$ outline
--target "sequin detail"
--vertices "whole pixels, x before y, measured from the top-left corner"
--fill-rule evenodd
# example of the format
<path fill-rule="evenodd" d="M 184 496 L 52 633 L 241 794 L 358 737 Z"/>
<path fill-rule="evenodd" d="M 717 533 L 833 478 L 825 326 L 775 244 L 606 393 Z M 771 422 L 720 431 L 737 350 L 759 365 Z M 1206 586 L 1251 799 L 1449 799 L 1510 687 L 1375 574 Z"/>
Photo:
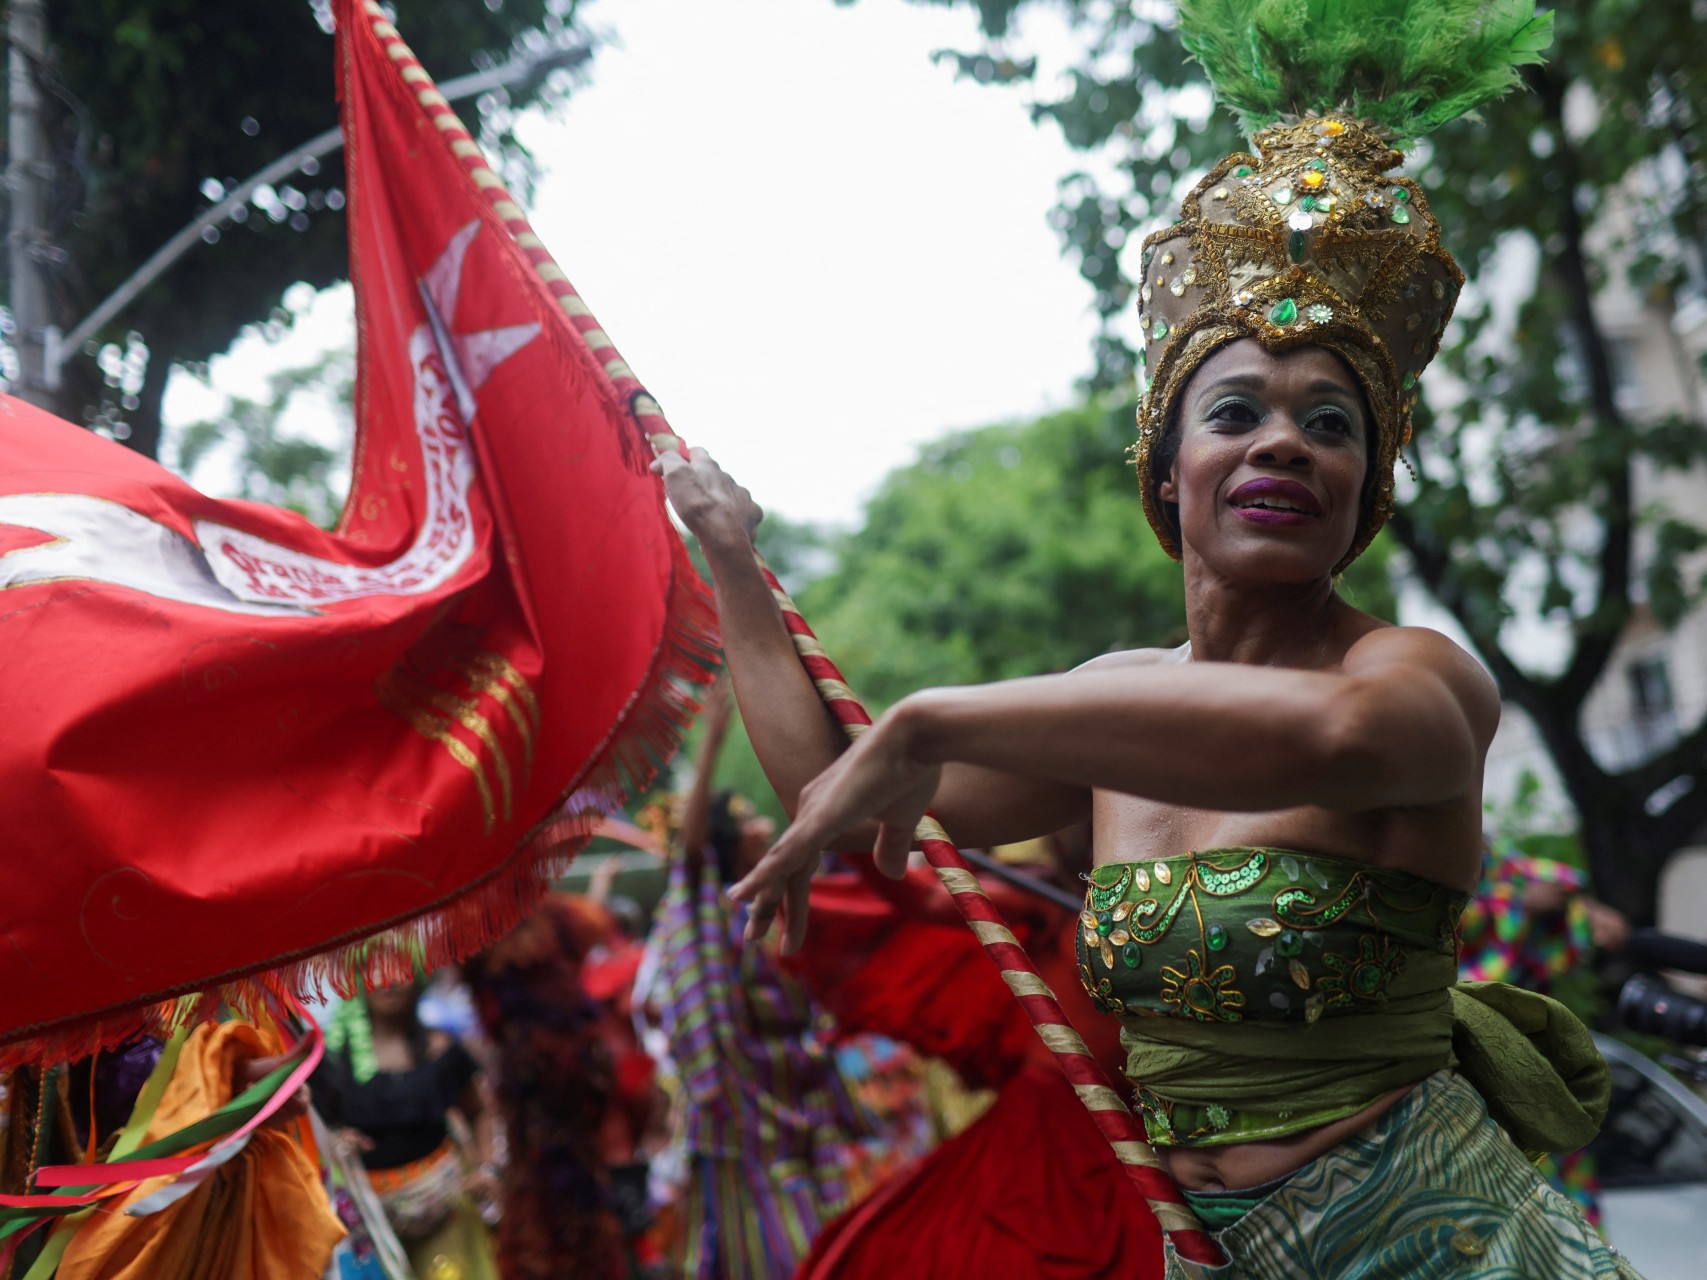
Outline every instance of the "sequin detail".
<path fill-rule="evenodd" d="M 1311 1022 L 1329 1012 L 1379 1004 L 1403 966 L 1407 947 L 1451 954 L 1455 946 L 1453 928 L 1464 897 L 1445 887 L 1345 860 L 1288 851 L 1239 848 L 1194 852 L 1180 857 L 1097 867 L 1090 875 L 1085 909 L 1078 920 L 1078 959 L 1087 990 L 1102 1008 L 1117 1000 L 1126 1011 L 1220 1023 L 1258 1018 Z M 1162 947 L 1161 964 L 1146 955 Z"/>
<path fill-rule="evenodd" d="M 1245 995 L 1232 985 L 1237 978 L 1233 965 L 1224 964 L 1210 970 L 1196 948 L 1186 951 L 1184 967 L 1164 966 L 1161 971 L 1163 976 L 1162 1003 L 1173 1006 L 1179 1016 L 1188 1016 L 1200 1021 L 1234 1022 L 1242 1020 Z"/>
<path fill-rule="evenodd" d="M 1129 865 L 1118 865 L 1099 867 L 1091 871 L 1088 895 L 1091 911 L 1107 910 L 1121 899 L 1133 877 L 1133 868 Z M 1096 921 L 1082 915 L 1081 920 L 1090 928 L 1094 928 Z"/>

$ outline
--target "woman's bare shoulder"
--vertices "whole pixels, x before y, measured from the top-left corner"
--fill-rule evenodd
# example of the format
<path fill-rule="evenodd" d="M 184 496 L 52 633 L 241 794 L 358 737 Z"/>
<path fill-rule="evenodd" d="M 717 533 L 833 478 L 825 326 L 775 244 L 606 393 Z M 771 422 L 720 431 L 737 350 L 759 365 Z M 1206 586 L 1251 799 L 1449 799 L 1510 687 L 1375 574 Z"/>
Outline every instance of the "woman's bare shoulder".
<path fill-rule="evenodd" d="M 1359 636 L 1347 651 L 1347 661 L 1420 663 L 1452 673 L 1463 673 L 1486 683 L 1489 688 L 1493 687 L 1492 678 L 1471 654 L 1445 634 L 1429 627 L 1385 624 L 1370 629 Z"/>
<path fill-rule="evenodd" d="M 1362 674 L 1397 668 L 1424 668 L 1442 680 L 1476 721 L 1484 725 L 1489 736 L 1499 718 L 1500 698 L 1494 679 L 1477 659 L 1446 635 L 1430 628 L 1414 626 L 1385 626 L 1367 631 L 1346 652 L 1344 668 L 1348 674 Z"/>

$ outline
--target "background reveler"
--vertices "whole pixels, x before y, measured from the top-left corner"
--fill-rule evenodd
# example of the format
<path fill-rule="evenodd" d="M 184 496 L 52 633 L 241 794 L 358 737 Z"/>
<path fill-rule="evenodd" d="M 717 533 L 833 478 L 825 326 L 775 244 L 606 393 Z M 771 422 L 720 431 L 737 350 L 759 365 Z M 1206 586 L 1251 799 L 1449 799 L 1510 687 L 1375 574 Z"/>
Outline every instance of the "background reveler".
<path fill-rule="evenodd" d="M 354 1153 L 418 1276 L 443 1276 L 450 1280 L 493 1280 L 499 1274 L 479 1202 L 496 1194 L 491 1117 L 484 1106 L 477 1082 L 480 1067 L 468 1049 L 448 1032 L 424 1026 L 418 1012 L 424 983 L 417 978 L 344 1001 L 334 1012 L 327 1028 L 327 1054 L 312 1080 L 315 1105 L 347 1153 Z M 454 1129 L 471 1138 L 473 1150 L 466 1149 Z"/>
<path fill-rule="evenodd" d="M 727 885 L 765 849 L 773 833 L 772 824 L 733 792 L 712 793 L 712 779 L 731 713 L 726 689 L 710 697 L 694 782 L 683 806 L 680 833 L 651 941 L 656 969 L 643 998 L 654 1006 L 679 1080 L 675 1138 L 685 1146 L 682 1184 L 676 1194 L 673 1263 L 691 1280 L 783 1280 L 810 1248 L 819 1230 L 849 1199 L 843 1166 L 848 1144 L 872 1132 L 871 1117 L 856 1102 L 833 1052 L 831 1023 L 798 980 L 780 970 L 769 944 L 744 944 L 746 912 L 726 897 Z"/>
<path fill-rule="evenodd" d="M 628 1247 L 607 1163 L 607 1131 L 621 1120 L 617 1069 L 609 1037 L 610 1010 L 584 987 L 586 958 L 609 927 L 601 909 L 564 894 L 552 894 L 513 932 L 464 966 L 475 1004 L 493 1047 L 496 1096 L 507 1149 L 502 1178 L 502 1212 L 496 1233 L 499 1270 L 506 1280 L 555 1280 L 568 1274 L 592 1280 L 627 1280 L 630 1267 Z"/>
<path fill-rule="evenodd" d="M 173 1186 L 176 1174 L 155 1175 L 91 1210 L 52 1219 L 50 1230 L 0 1244 L 0 1276 L 57 1276 L 72 1280 L 150 1280 L 162 1276 L 203 1280 L 319 1280 L 345 1232 L 327 1197 L 307 1127 L 307 1090 L 297 1089 L 235 1154 L 208 1174 Z M 160 1142 L 221 1112 L 287 1062 L 288 1029 L 269 1017 L 256 1022 L 226 1021 L 177 1030 L 164 1042 L 144 1036 L 70 1065 L 18 1068 L 0 1087 L 0 1194 L 19 1196 L 42 1167 L 104 1160 Z M 161 1011 L 163 1026 L 174 1021 L 170 1010 Z"/>

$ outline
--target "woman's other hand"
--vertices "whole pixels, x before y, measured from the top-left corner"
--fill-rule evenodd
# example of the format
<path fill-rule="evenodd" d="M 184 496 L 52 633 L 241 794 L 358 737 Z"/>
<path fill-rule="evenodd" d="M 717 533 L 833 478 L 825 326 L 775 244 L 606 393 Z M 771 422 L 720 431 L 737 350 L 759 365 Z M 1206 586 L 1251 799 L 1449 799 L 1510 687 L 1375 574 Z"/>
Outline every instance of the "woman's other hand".
<path fill-rule="evenodd" d="M 822 849 L 832 846 L 840 834 L 872 819 L 879 825 L 872 852 L 878 868 L 893 878 L 904 876 L 916 829 L 930 804 L 940 780 L 940 766 L 920 760 L 910 751 L 905 723 L 893 710 L 801 791 L 799 807 L 792 825 L 751 871 L 729 891 L 732 898 L 749 903 L 750 913 L 745 935 L 751 941 L 767 933 L 780 909 L 784 918 L 783 953 L 796 952 L 804 941 L 811 878 L 820 862 Z"/>

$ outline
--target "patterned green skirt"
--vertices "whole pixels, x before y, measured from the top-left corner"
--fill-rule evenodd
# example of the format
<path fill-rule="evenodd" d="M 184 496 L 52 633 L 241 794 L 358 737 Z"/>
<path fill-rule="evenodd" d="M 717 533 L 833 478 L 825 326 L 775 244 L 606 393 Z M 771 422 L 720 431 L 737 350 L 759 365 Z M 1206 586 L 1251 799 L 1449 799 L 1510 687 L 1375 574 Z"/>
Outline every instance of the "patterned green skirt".
<path fill-rule="evenodd" d="M 1195 1272 L 1168 1251 L 1168 1280 L 1199 1275 L 1229 1280 L 1641 1280 L 1630 1264 L 1612 1251 L 1574 1204 L 1554 1190 L 1490 1118 L 1478 1091 L 1454 1074 L 1442 1071 L 1430 1076 L 1373 1124 L 1298 1171 L 1217 1236 L 1233 1261 L 1224 1271 Z"/>

